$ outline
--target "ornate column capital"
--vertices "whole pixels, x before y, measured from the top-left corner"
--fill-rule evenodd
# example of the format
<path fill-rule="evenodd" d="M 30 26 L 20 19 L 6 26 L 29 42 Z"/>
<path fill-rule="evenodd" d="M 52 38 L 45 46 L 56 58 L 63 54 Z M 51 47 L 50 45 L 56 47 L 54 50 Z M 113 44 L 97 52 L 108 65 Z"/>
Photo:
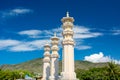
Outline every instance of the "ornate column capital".
<path fill-rule="evenodd" d="M 59 47 L 58 49 L 59 38 L 55 35 L 57 34 L 54 34 L 54 37 L 51 38 L 51 42 L 52 46 L 51 49 L 52 51 L 51 58 L 52 56 L 57 58 L 58 54 Z"/>
<path fill-rule="evenodd" d="M 44 57 L 43 62 L 50 62 L 50 45 L 49 44 L 45 44 L 44 49 L 45 53 L 44 51 Z"/>
<path fill-rule="evenodd" d="M 60 49 L 56 46 L 52 46 L 51 49 L 53 51 L 58 51 Z"/>
<path fill-rule="evenodd" d="M 50 49 L 50 45 L 49 44 L 45 44 L 44 49 L 45 53 L 47 50 L 49 53 Z"/>
<path fill-rule="evenodd" d="M 57 54 L 51 54 L 51 58 L 59 58 L 59 55 Z"/>
<path fill-rule="evenodd" d="M 74 32 L 71 30 L 65 30 L 62 32 L 63 36 L 68 35 L 69 35 L 73 36 Z"/>
<path fill-rule="evenodd" d="M 62 45 L 73 45 L 73 47 L 75 43 L 74 40 L 68 39 L 64 39 L 62 43 Z"/>
<path fill-rule="evenodd" d="M 49 57 L 45 57 L 43 60 L 44 63 L 49 63 L 50 62 L 50 58 Z"/>

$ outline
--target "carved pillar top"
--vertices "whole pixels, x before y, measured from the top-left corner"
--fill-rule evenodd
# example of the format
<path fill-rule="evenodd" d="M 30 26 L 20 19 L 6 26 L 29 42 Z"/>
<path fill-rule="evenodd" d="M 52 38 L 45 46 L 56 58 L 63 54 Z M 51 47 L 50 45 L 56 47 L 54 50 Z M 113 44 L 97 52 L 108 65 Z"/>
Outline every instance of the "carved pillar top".
<path fill-rule="evenodd" d="M 43 62 L 50 62 L 50 45 L 49 44 L 45 44 L 44 49 L 44 57 Z"/>
<path fill-rule="evenodd" d="M 52 52 L 51 57 L 56 57 L 57 59 L 59 55 L 58 52 L 59 48 L 58 47 L 59 39 L 56 35 L 56 33 L 53 34 L 55 35 L 51 38 L 51 42 L 52 46 L 51 48 Z"/>
<path fill-rule="evenodd" d="M 66 17 L 63 17 L 61 20 L 63 23 L 66 22 L 70 21 L 68 22 L 74 22 L 74 18 L 69 16 L 69 12 L 67 12 L 66 15 Z"/>
<path fill-rule="evenodd" d="M 44 57 L 48 57 L 46 56 L 50 57 L 50 45 L 49 44 L 45 44 L 44 49 L 45 53 L 44 51 Z"/>
<path fill-rule="evenodd" d="M 62 19 L 63 25 L 62 24 L 63 29 L 62 36 L 63 34 L 63 39 L 62 44 L 65 45 L 73 45 L 74 47 L 74 43 L 75 43 L 73 39 L 74 32 L 73 29 L 74 24 L 73 26 L 74 18 L 72 17 L 70 17 L 68 11 L 65 18 L 64 16 Z"/>

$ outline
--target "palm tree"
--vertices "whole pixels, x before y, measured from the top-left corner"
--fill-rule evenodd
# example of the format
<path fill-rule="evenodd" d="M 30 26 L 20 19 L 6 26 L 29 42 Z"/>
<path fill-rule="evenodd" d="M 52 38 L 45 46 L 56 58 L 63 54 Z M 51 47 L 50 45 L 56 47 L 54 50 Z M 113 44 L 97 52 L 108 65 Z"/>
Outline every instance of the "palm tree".
<path fill-rule="evenodd" d="M 113 62 L 109 62 L 107 68 L 107 74 L 109 75 L 109 79 L 112 80 L 119 80 L 120 72 L 120 68 L 119 70 L 118 65 Z"/>

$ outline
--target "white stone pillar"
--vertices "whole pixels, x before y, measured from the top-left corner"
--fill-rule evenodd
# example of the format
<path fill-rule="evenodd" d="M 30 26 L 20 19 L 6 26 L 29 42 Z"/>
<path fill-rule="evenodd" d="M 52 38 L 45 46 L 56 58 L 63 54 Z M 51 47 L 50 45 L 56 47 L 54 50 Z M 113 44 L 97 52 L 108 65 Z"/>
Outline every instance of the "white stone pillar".
<path fill-rule="evenodd" d="M 44 47 L 44 52 L 45 50 L 44 54 L 43 65 L 43 76 L 42 80 L 49 80 L 50 72 L 50 48 L 49 44 L 46 44 Z"/>
<path fill-rule="evenodd" d="M 58 80 L 59 64 L 59 63 L 58 59 L 59 57 L 58 50 L 59 50 L 58 46 L 59 38 L 55 36 L 57 35 L 55 33 L 54 37 L 51 38 L 51 42 L 52 46 L 51 48 L 52 52 L 51 57 L 51 64 L 50 69 L 51 67 L 50 71 L 50 75 L 49 80 Z"/>
<path fill-rule="evenodd" d="M 63 34 L 62 32 L 63 36 L 63 42 L 62 40 L 63 51 L 62 56 L 63 56 L 62 60 L 63 58 L 62 63 L 62 69 L 61 76 L 61 80 L 79 80 L 76 78 L 76 74 L 74 70 L 74 45 L 73 34 L 74 34 L 73 30 L 73 26 L 74 18 L 73 17 L 69 17 L 69 14 L 68 11 L 66 17 L 63 17 L 61 21 L 63 22 Z"/>

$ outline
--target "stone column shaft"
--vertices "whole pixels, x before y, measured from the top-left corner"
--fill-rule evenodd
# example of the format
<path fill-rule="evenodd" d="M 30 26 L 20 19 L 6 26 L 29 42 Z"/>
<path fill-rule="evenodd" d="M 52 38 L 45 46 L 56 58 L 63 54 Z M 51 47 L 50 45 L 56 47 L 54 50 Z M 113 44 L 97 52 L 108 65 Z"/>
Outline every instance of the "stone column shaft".
<path fill-rule="evenodd" d="M 51 57 L 51 70 L 50 68 L 51 72 L 50 70 L 50 75 L 49 79 L 52 80 L 58 80 L 58 76 L 59 66 L 59 62 L 58 58 L 59 58 L 58 50 L 59 50 L 58 46 L 58 42 L 59 38 L 55 36 L 57 35 L 55 33 L 54 37 L 51 38 L 52 42 L 51 40 L 52 47 L 51 48 L 52 52 Z"/>
<path fill-rule="evenodd" d="M 74 33 L 72 29 L 73 29 L 73 24 L 74 20 L 73 17 L 69 17 L 69 13 L 67 13 L 66 17 L 64 17 L 62 18 L 63 26 L 63 34 L 62 32 L 63 36 L 63 42 L 62 40 L 63 51 L 63 55 L 62 53 L 63 58 L 62 65 L 61 80 L 77 80 L 76 77 L 76 73 L 74 71 L 74 44 L 73 35 Z"/>
<path fill-rule="evenodd" d="M 46 44 L 44 47 L 44 52 L 45 50 L 44 54 L 43 65 L 43 76 L 42 80 L 49 80 L 50 72 L 50 48 L 49 44 Z"/>

